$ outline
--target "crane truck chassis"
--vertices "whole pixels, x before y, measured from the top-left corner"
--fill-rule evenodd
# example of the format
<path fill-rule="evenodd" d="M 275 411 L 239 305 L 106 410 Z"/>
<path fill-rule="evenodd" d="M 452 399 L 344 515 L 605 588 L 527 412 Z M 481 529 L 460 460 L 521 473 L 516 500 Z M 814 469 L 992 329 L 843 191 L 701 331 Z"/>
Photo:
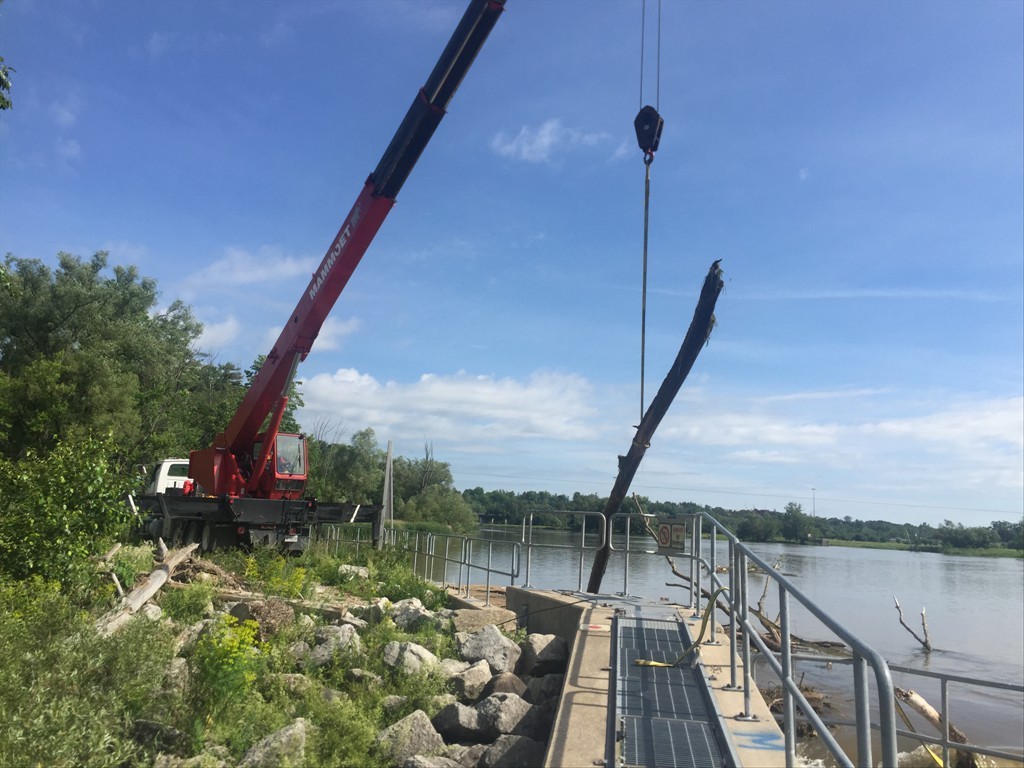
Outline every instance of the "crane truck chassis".
<path fill-rule="evenodd" d="M 158 463 L 144 495 L 127 498 L 145 535 L 178 544 L 199 543 L 202 550 L 241 545 L 267 544 L 294 551 L 305 548 L 312 530 L 320 523 L 373 522 L 374 540 L 380 540 L 380 508 L 345 504 L 325 504 L 304 495 L 307 477 L 308 455 L 304 436 L 279 432 L 297 366 L 307 356 L 327 316 L 396 201 L 397 195 L 442 119 L 450 101 L 503 10 L 505 0 L 471 0 L 424 86 L 420 89 L 374 171 L 370 174 L 324 257 L 225 430 L 216 435 L 212 446 L 191 452 L 188 459 L 166 459 Z"/>
<path fill-rule="evenodd" d="M 187 475 L 188 459 L 167 459 L 156 463 L 143 495 L 127 497 L 129 505 L 137 517 L 139 534 L 154 540 L 161 538 L 173 547 L 196 543 L 203 552 L 236 547 L 268 546 L 297 554 L 307 548 L 312 530 L 319 524 L 370 523 L 373 542 L 379 541 L 382 530 L 382 505 L 322 503 L 313 499 L 271 500 L 254 498 L 219 496 L 185 495 L 194 492 L 195 484 Z"/>

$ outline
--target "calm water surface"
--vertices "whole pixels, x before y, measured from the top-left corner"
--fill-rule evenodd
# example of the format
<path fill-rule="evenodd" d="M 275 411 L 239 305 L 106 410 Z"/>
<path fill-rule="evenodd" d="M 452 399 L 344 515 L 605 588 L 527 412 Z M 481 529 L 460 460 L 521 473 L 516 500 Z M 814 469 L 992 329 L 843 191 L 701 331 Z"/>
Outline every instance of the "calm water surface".
<path fill-rule="evenodd" d="M 769 564 L 780 563 L 780 570 L 805 595 L 892 664 L 1024 685 L 1024 561 L 1019 559 L 963 557 L 901 551 L 773 544 L 750 544 L 750 549 Z M 1018 751 L 1024 746 L 1024 708 L 1020 695 L 1008 692 L 986 693 L 950 686 L 951 718 L 973 741 Z M 615 552 L 602 582 L 602 592 L 686 602 L 688 595 L 671 572 L 664 557 L 631 555 L 627 574 L 623 556 Z M 581 570 L 578 552 L 570 548 L 535 549 L 530 559 L 529 587 L 579 590 Z M 849 672 L 827 671 L 824 665 L 807 665 L 807 682 L 831 692 L 833 701 L 842 708 L 853 700 L 846 690 Z M 794 633 L 808 639 L 833 639 L 831 632 L 793 602 Z M 485 529 L 478 536 L 493 540 L 493 563 L 503 562 L 511 545 L 520 538 L 519 530 Z M 892 596 L 899 598 L 906 622 L 922 635 L 920 613 L 924 606 L 934 651 L 928 655 L 900 624 Z M 580 534 L 536 529 L 533 539 L 553 547 L 578 547 Z M 896 686 L 916 689 L 938 708 L 939 686 L 917 677 L 905 680 L 894 672 Z M 756 603 L 764 582 L 762 577 L 752 577 L 749 588 L 751 605 Z M 589 550 L 582 565 L 582 585 L 587 586 L 593 555 Z M 528 559 L 523 551 L 517 584 L 524 584 Z M 474 561 L 483 562 L 488 546 L 477 541 Z M 719 542 L 716 561 L 727 564 L 727 547 Z M 774 617 L 778 609 L 771 596 L 765 606 Z M 647 548 L 646 541 L 633 537 L 632 548 Z M 475 572 L 471 581 L 481 583 L 483 575 Z M 686 573 L 689 567 L 680 559 L 677 566 Z M 495 576 L 493 584 L 508 584 Z M 448 582 L 458 577 L 449 570 Z M 706 558 L 710 542 L 704 542 Z"/>

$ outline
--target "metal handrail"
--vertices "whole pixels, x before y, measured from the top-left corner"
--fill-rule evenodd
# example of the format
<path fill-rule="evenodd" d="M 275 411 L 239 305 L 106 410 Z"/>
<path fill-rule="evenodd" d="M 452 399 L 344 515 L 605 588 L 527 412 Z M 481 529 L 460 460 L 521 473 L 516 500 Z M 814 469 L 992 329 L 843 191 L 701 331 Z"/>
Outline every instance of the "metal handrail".
<path fill-rule="evenodd" d="M 784 729 L 787 766 L 796 765 L 795 708 L 799 708 L 812 724 L 821 740 L 842 766 L 854 765 L 803 694 L 793 676 L 791 622 L 789 611 L 791 598 L 795 599 L 810 613 L 845 643 L 853 652 L 857 747 L 857 765 L 872 766 L 871 715 L 868 667 L 874 672 L 883 765 L 898 765 L 896 716 L 894 689 L 888 665 L 882 656 L 822 610 L 793 584 L 745 546 L 739 539 L 708 513 L 702 512 L 692 516 L 696 525 L 701 518 L 710 524 L 710 545 L 713 552 L 719 535 L 727 540 L 733 556 L 727 584 L 723 584 L 713 568 L 707 567 L 710 591 L 725 586 L 733 597 L 732 608 L 733 626 L 739 623 L 743 630 L 741 649 L 744 674 L 743 686 L 745 715 L 750 716 L 749 705 L 753 687 L 750 651 L 752 642 L 778 678 L 783 690 Z M 752 562 L 765 572 L 765 578 L 777 582 L 780 616 L 781 663 L 776 659 L 749 618 L 748 579 L 748 562 Z M 734 686 L 736 653 L 731 654 Z M 702 563 L 698 549 L 693 549 Z"/>
<path fill-rule="evenodd" d="M 1020 763 L 1022 755 L 1018 752 L 1011 752 L 968 743 L 961 743 L 952 741 L 949 734 L 951 721 L 948 688 L 951 683 L 966 686 L 1024 693 L 1024 685 L 1004 682 L 978 679 L 949 673 L 918 669 L 889 663 L 890 671 L 913 676 L 938 680 L 940 684 L 940 703 L 939 712 L 945 733 L 941 736 L 933 736 L 899 728 L 896 735 L 917 741 L 923 744 L 932 744 L 942 748 L 942 760 L 944 765 L 949 765 L 949 751 L 953 750 L 978 754 Z M 793 654 L 793 660 L 822 663 L 822 656 L 809 654 Z M 855 722 L 834 718 L 821 718 L 827 726 L 853 726 Z M 846 665 L 852 663 L 852 659 L 839 658 L 835 659 L 829 658 L 828 662 L 833 665 Z"/>
<path fill-rule="evenodd" d="M 1017 754 L 949 741 L 947 685 L 954 682 L 1022 692 L 1024 687 L 889 665 L 882 656 L 826 613 L 789 580 L 752 551 L 710 514 L 702 512 L 675 518 L 689 524 L 688 551 L 674 553 L 689 562 L 690 607 L 698 618 L 708 610 L 711 631 L 704 644 L 720 644 L 716 634 L 716 609 L 722 610 L 731 618 L 728 627 L 730 681 L 724 688 L 743 692 L 744 705 L 737 719 L 753 720 L 751 701 L 757 690 L 753 678 L 753 652 L 778 680 L 783 697 L 782 723 L 787 767 L 797 765 L 796 719 L 799 711 L 840 766 L 873 766 L 872 733 L 879 734 L 882 765 L 897 765 L 897 736 L 940 746 L 947 766 L 949 750 L 960 750 L 1009 759 L 1020 759 Z M 445 575 L 449 564 L 458 565 L 458 591 L 468 594 L 473 570 L 484 572 L 489 606 L 492 575 L 507 577 L 513 586 L 519 575 L 521 549 L 525 547 L 526 565 L 523 587 L 530 588 L 533 549 L 561 549 L 579 552 L 580 568 L 578 590 L 582 592 L 582 563 L 587 551 L 604 547 L 618 518 L 627 518 L 624 548 L 609 542 L 609 548 L 627 557 L 621 596 L 628 593 L 629 556 L 658 554 L 657 550 L 633 547 L 629 523 L 631 518 L 650 516 L 623 512 L 606 519 L 601 512 L 553 512 L 544 509 L 544 514 L 577 515 L 585 518 L 578 544 L 543 544 L 533 539 L 533 517 L 540 510 L 525 512 L 520 542 L 509 541 L 507 568 L 493 562 L 493 540 L 461 535 L 385 530 L 384 542 L 412 551 L 415 571 L 422 556 L 424 578 L 429 579 L 429 558 L 440 558 L 445 564 Z M 942 687 L 941 713 L 947 730 L 942 739 L 897 728 L 895 691 L 890 670 L 939 679 Z M 854 718 L 848 722 L 818 715 L 795 679 L 796 661 L 814 661 L 853 666 Z M 851 650 L 852 658 L 812 656 L 794 653 L 791 607 L 794 600 L 838 637 Z M 779 611 L 780 648 L 776 651 L 768 647 L 750 610 L 748 567 L 752 564 L 762 571 L 766 579 L 775 584 Z M 852 726 L 856 734 L 856 764 L 828 729 L 835 725 Z M 720 579 L 717 546 L 720 538 L 728 548 L 727 576 Z M 587 545 L 587 518 L 598 519 L 597 542 Z M 474 562 L 474 552 L 482 541 L 488 545 L 486 562 Z M 728 595 L 711 602 L 711 596 L 722 587 Z M 445 540 L 443 556 L 438 554 L 438 543 Z M 878 722 L 872 722 L 872 707 L 878 714 Z M 702 609 L 702 594 L 708 598 Z M 451 554 L 453 541 L 458 552 Z"/>

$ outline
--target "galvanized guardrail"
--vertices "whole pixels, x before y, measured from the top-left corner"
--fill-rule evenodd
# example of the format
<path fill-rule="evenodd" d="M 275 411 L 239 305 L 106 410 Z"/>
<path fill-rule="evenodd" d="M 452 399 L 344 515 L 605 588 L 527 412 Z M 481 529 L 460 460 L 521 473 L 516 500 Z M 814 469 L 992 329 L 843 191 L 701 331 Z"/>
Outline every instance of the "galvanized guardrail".
<path fill-rule="evenodd" d="M 753 679 L 754 655 L 777 681 L 782 694 L 782 714 L 778 718 L 784 734 L 787 766 L 796 766 L 798 711 L 839 766 L 871 768 L 876 764 L 898 765 L 897 737 L 941 747 L 943 764 L 947 766 L 951 749 L 1019 761 L 1020 754 L 950 741 L 948 687 L 952 683 L 1023 692 L 1022 686 L 888 665 L 882 656 L 830 616 L 781 573 L 749 549 L 735 535 L 707 513 L 675 517 L 674 522 L 687 525 L 688 546 L 672 554 L 687 561 L 689 574 L 676 571 L 689 589 L 689 607 L 697 618 L 710 610 L 708 644 L 716 644 L 717 610 L 725 612 L 728 623 L 730 689 L 743 692 L 744 709 L 736 719 L 752 719 L 752 696 L 759 695 Z M 597 512 L 557 512 L 583 520 L 573 544 L 545 544 L 534 539 L 533 511 L 525 514 L 519 541 L 501 542 L 474 536 L 385 529 L 383 542 L 410 553 L 414 571 L 427 580 L 452 586 L 465 595 L 482 577 L 488 606 L 494 577 L 515 585 L 525 550 L 525 587 L 531 587 L 533 553 L 542 549 L 564 550 L 579 557 L 577 591 L 582 592 L 586 554 L 603 546 L 611 538 L 610 548 L 624 558 L 622 590 L 616 594 L 629 595 L 629 557 L 659 555 L 663 552 L 650 548 L 651 538 L 630 533 L 635 520 L 649 521 L 652 516 L 635 513 L 617 513 L 610 522 Z M 940 680 L 943 736 L 935 737 L 896 727 L 897 706 L 891 670 Z M 825 663 L 851 669 L 854 708 L 853 719 L 832 719 L 819 716 L 795 677 L 795 661 Z M 829 630 L 849 651 L 850 657 L 796 654 L 792 613 L 793 600 Z M 761 604 L 773 589 L 779 617 L 776 622 L 750 606 L 750 575 L 766 579 Z M 362 537 L 358 527 L 324 526 L 317 538 L 335 546 L 344 540 L 357 547 L 370 545 L 369 536 Z M 849 756 L 830 728 L 853 727 L 856 738 L 856 758 Z M 770 648 L 761 631 L 771 626 L 779 648 Z M 727 550 L 726 562 L 719 562 L 719 544 L 724 542 Z M 876 739 L 882 752 L 880 762 L 872 756 Z"/>

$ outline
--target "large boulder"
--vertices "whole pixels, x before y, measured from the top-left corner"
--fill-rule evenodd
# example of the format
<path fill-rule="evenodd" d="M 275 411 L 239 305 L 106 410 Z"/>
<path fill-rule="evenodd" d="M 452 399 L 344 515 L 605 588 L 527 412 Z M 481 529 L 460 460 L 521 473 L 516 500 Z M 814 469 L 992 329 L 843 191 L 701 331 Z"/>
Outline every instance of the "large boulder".
<path fill-rule="evenodd" d="M 485 733 L 481 729 L 479 712 L 473 708 L 460 703 L 453 703 L 441 709 L 431 720 L 434 727 L 442 736 L 447 743 L 460 742 L 478 742 L 488 740 Z"/>
<path fill-rule="evenodd" d="M 524 736 L 504 735 L 499 737 L 483 754 L 478 764 L 480 768 L 539 768 L 543 766 L 547 745 Z"/>
<path fill-rule="evenodd" d="M 398 668 L 409 674 L 414 674 L 430 667 L 439 667 L 439 660 L 433 653 L 423 646 L 410 642 L 391 641 L 384 646 L 382 658 L 388 666 Z"/>
<path fill-rule="evenodd" d="M 564 682 L 565 674 L 549 674 L 542 677 L 535 677 L 530 679 L 527 684 L 527 689 L 523 697 L 531 703 L 536 704 L 551 699 L 557 699 L 560 695 Z"/>
<path fill-rule="evenodd" d="M 330 663 L 339 652 L 359 653 L 361 649 L 361 641 L 356 629 L 350 625 L 343 625 L 339 626 L 329 625 L 321 627 L 316 630 L 316 647 L 312 649 L 304 659 L 304 663 L 310 668 L 320 668 Z"/>
<path fill-rule="evenodd" d="M 456 696 L 465 701 L 470 702 L 476 701 L 485 689 L 492 677 L 490 666 L 486 660 L 482 659 L 471 666 L 467 663 L 465 669 L 449 678 Z"/>
<path fill-rule="evenodd" d="M 258 627 L 258 636 L 261 641 L 265 641 L 295 622 L 295 610 L 289 605 L 280 599 L 269 599 L 249 602 L 239 602 L 230 609 L 230 614 L 240 621 L 254 621 Z"/>
<path fill-rule="evenodd" d="M 419 598 L 406 598 L 395 603 L 392 607 L 391 616 L 397 627 L 408 632 L 413 632 L 421 626 L 434 621 L 434 613 L 423 607 Z"/>
<path fill-rule="evenodd" d="M 474 707 L 478 713 L 480 728 L 485 735 L 484 741 L 492 741 L 501 735 L 512 734 L 531 708 L 530 704 L 520 697 L 511 693 L 497 693 L 480 700 Z"/>
<path fill-rule="evenodd" d="M 482 697 L 486 697 L 496 693 L 511 693 L 524 698 L 527 688 L 520 678 L 510 672 L 503 672 L 490 678 L 479 695 Z"/>
<path fill-rule="evenodd" d="M 504 608 L 492 607 L 472 608 L 457 609 L 451 613 L 451 619 L 457 632 L 473 633 L 488 625 L 496 625 L 511 629 L 516 628 L 517 615 L 512 611 Z"/>
<path fill-rule="evenodd" d="M 428 756 L 422 755 L 416 755 L 409 758 L 402 764 L 402 768 L 463 768 L 462 764 L 449 757 L 441 755 Z"/>
<path fill-rule="evenodd" d="M 428 716 L 421 710 L 417 710 L 380 733 L 376 741 L 377 746 L 391 764 L 399 765 L 416 755 L 432 756 L 441 753 L 445 745 L 443 739 L 433 726 Z"/>
<path fill-rule="evenodd" d="M 298 718 L 290 725 L 266 737 L 248 750 L 237 768 L 276 768 L 283 765 L 302 765 L 305 760 L 306 727 L 304 718 Z"/>
<path fill-rule="evenodd" d="M 568 660 L 568 645 L 564 639 L 554 634 L 541 634 L 536 633 L 528 635 L 520 645 L 522 653 L 518 663 L 517 671 L 521 676 L 540 677 L 549 674 L 565 672 Z"/>
<path fill-rule="evenodd" d="M 482 660 L 487 660 L 493 674 L 513 671 L 521 654 L 520 647 L 492 624 L 472 633 L 456 633 L 456 640 L 461 658 L 472 663 Z"/>

